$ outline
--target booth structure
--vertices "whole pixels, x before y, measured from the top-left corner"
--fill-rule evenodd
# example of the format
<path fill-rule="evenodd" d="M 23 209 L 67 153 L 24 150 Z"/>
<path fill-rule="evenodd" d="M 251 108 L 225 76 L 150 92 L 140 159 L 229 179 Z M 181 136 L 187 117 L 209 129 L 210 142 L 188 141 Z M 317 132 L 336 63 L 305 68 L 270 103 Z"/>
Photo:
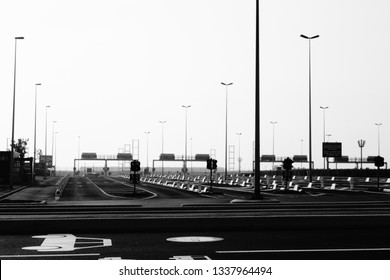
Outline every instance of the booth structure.
<path fill-rule="evenodd" d="M 32 167 L 33 158 L 20 158 L 19 153 L 15 152 L 14 153 L 13 180 L 13 184 L 19 185 L 22 184 L 32 184 L 33 180 Z M 0 151 L 0 185 L 6 185 L 10 184 L 10 169 L 11 151 Z"/>

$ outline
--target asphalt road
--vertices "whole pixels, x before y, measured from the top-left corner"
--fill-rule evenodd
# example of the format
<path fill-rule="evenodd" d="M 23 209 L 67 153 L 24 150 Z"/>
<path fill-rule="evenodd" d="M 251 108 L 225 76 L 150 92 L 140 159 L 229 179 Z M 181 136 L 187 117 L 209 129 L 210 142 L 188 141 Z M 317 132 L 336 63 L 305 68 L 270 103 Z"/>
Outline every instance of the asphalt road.
<path fill-rule="evenodd" d="M 296 259 L 386 259 L 390 258 L 389 230 L 374 232 L 367 230 L 346 229 L 342 230 L 295 230 L 229 231 L 207 232 L 198 231 L 184 232 L 157 232 L 85 234 L 70 233 L 59 235 L 42 235 L 34 237 L 30 235 L 0 235 L 1 251 L 0 259 L 90 259 L 111 258 L 149 260 L 188 259 L 245 259 L 249 260 Z"/>

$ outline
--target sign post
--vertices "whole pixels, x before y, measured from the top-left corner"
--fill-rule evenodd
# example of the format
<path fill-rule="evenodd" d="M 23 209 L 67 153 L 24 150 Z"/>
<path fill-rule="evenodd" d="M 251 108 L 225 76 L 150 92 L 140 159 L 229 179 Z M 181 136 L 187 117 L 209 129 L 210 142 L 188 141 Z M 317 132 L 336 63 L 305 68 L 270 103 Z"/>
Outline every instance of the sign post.
<path fill-rule="evenodd" d="M 379 177 L 380 167 L 381 167 L 385 166 L 384 165 L 384 158 L 380 156 L 376 156 L 378 157 L 375 157 L 375 166 L 377 166 L 377 191 L 381 190 L 380 189 L 379 184 L 380 175 Z"/>
<path fill-rule="evenodd" d="M 208 159 L 207 160 L 207 169 L 211 170 L 210 171 L 210 191 L 212 194 L 212 185 L 213 177 L 212 173 L 213 169 L 217 169 L 217 160 L 210 158 Z"/>
<path fill-rule="evenodd" d="M 285 189 L 287 192 L 288 188 L 288 183 L 290 179 L 291 175 L 291 169 L 293 168 L 292 163 L 294 163 L 295 162 L 288 157 L 283 161 L 283 169 L 285 169 L 286 170 L 285 175 L 286 187 Z"/>
<path fill-rule="evenodd" d="M 138 180 L 139 176 L 140 175 L 136 173 L 140 171 L 140 162 L 137 160 L 133 160 L 131 163 L 131 165 L 130 170 L 133 171 L 133 174 L 130 174 L 130 182 L 133 182 L 134 184 L 134 194 L 136 194 L 136 184 Z"/>

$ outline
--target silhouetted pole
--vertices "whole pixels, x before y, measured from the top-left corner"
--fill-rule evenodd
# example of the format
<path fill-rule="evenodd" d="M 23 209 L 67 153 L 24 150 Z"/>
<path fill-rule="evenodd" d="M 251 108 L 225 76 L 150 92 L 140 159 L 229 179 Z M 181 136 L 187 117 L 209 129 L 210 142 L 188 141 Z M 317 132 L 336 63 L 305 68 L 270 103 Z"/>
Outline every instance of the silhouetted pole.
<path fill-rule="evenodd" d="M 146 134 L 147 138 L 147 172 L 149 175 L 149 136 L 150 132 L 143 132 Z"/>
<path fill-rule="evenodd" d="M 183 166 L 184 172 L 182 173 L 187 173 L 187 142 L 188 144 L 187 137 L 187 109 L 191 107 L 191 105 L 182 105 L 183 108 L 185 108 L 185 151 L 184 162 Z"/>
<path fill-rule="evenodd" d="M 45 161 L 44 172 L 44 179 L 46 179 L 47 165 L 47 109 L 51 107 L 50 106 L 46 106 L 45 124 L 45 159 L 44 163 Z"/>
<path fill-rule="evenodd" d="M 261 199 L 260 186 L 260 128 L 260 82 L 259 77 L 260 73 L 259 60 L 259 0 L 256 0 L 256 46 L 255 53 L 256 51 L 255 72 L 255 173 L 255 178 L 254 199 Z"/>
<path fill-rule="evenodd" d="M 238 144 L 238 164 L 239 162 L 238 175 L 242 174 L 241 173 L 241 159 L 240 146 L 241 146 L 240 142 L 241 142 L 240 140 L 242 133 L 236 133 L 237 136 L 238 134 L 238 141 L 239 139 Z"/>
<path fill-rule="evenodd" d="M 164 173 L 164 123 L 166 123 L 166 121 L 158 121 L 161 123 L 162 127 L 162 152 L 161 156 L 162 166 L 162 176 Z"/>
<path fill-rule="evenodd" d="M 301 37 L 309 40 L 309 175 L 309 182 L 312 182 L 312 141 L 311 122 L 311 39 L 314 39 L 319 37 L 319 35 L 317 35 L 310 37 L 303 35 L 301 35 Z"/>
<path fill-rule="evenodd" d="M 53 121 L 52 132 L 52 167 L 53 169 L 54 157 L 54 141 L 55 127 L 55 123 L 58 121 Z"/>
<path fill-rule="evenodd" d="M 382 123 L 375 123 L 375 124 L 378 128 L 378 156 L 380 156 L 380 125 L 381 127 Z"/>
<path fill-rule="evenodd" d="M 275 140 L 274 142 L 275 138 L 275 124 L 277 124 L 277 122 L 272 121 L 270 122 L 273 126 L 273 134 L 272 149 L 272 154 L 274 157 L 275 158 L 274 144 Z M 272 167 L 274 168 L 274 161 L 273 159 L 273 163 Z"/>
<path fill-rule="evenodd" d="M 234 83 L 224 83 L 222 82 L 220 83 L 226 87 L 226 98 L 225 123 L 225 180 L 227 180 L 227 152 L 228 154 L 227 147 L 227 139 L 228 121 L 228 86 L 232 85 Z"/>
<path fill-rule="evenodd" d="M 37 114 L 37 86 L 40 86 L 41 84 L 42 83 L 39 83 L 35 84 L 35 109 L 34 126 L 34 150 L 33 165 L 32 180 L 34 177 L 35 171 L 36 153 L 36 132 Z"/>
<path fill-rule="evenodd" d="M 323 109 L 323 142 L 325 142 L 325 132 L 326 134 L 325 129 L 325 110 L 329 108 L 330 107 L 326 107 L 320 106 L 321 109 Z M 326 159 L 324 156 L 324 171 L 326 168 Z"/>
<path fill-rule="evenodd" d="M 15 105 L 16 85 L 16 70 L 17 44 L 17 40 L 22 39 L 24 39 L 24 37 L 15 37 L 15 46 L 14 65 L 14 76 L 13 95 L 13 104 L 12 123 L 12 129 L 11 146 L 10 165 L 10 173 L 9 184 L 12 189 L 13 184 L 14 162 L 14 137 L 15 117 Z"/>

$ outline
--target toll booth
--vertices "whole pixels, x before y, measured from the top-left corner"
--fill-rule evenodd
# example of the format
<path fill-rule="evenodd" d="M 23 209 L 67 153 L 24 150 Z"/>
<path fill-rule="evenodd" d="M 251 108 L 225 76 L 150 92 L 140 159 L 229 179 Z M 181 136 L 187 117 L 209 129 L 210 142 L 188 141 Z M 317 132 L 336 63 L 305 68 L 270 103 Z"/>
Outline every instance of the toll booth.
<path fill-rule="evenodd" d="M 32 166 L 33 158 L 20 158 L 18 153 L 14 152 L 14 157 L 13 180 L 13 184 L 32 184 Z M 10 167 L 11 151 L 0 151 L 0 185 L 6 185 L 10 183 L 9 176 L 10 178 Z"/>

